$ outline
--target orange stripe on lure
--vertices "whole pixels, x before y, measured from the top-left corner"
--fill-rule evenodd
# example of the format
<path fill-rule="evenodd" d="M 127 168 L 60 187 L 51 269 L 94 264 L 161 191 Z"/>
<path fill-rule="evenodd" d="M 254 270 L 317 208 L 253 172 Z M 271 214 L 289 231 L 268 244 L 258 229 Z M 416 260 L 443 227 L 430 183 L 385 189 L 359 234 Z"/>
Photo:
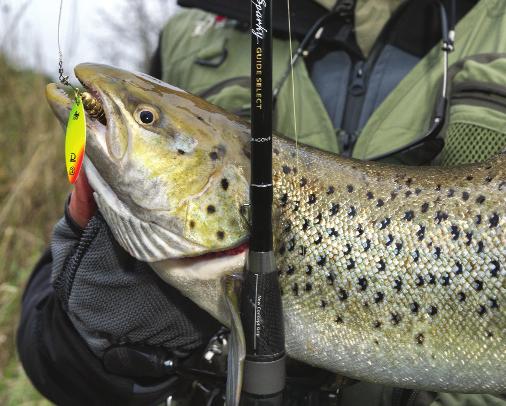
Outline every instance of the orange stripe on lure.
<path fill-rule="evenodd" d="M 72 185 L 75 183 L 80 173 L 85 152 L 86 138 L 86 118 L 83 103 L 80 95 L 76 94 L 75 101 L 70 112 L 66 130 L 65 149 L 65 157 L 67 173 L 69 181 Z"/>

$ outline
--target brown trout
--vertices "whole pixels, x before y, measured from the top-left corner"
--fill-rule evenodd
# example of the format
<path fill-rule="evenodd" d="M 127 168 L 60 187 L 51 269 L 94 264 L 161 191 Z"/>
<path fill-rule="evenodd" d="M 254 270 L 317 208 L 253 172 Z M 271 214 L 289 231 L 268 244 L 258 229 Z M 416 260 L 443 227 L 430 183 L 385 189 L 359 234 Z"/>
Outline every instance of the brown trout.
<path fill-rule="evenodd" d="M 282 289 L 287 351 L 292 358 L 353 378 L 395 386 L 443 391 L 506 393 L 506 156 L 501 154 L 484 163 L 451 168 L 431 167 L 403 167 L 346 159 L 273 135 L 274 199 L 273 213 L 276 260 Z M 248 234 L 247 208 L 249 189 L 249 125 L 240 119 L 192 95 L 150 77 L 100 65 L 83 64 L 76 68 L 77 77 L 103 104 L 107 125 L 89 119 L 85 168 L 97 202 L 117 241 L 133 256 L 148 263 L 163 278 L 225 324 L 230 325 L 221 281 L 226 275 L 241 274 L 245 263 Z M 48 85 L 47 96 L 62 124 L 66 122 L 71 100 L 55 85 Z"/>

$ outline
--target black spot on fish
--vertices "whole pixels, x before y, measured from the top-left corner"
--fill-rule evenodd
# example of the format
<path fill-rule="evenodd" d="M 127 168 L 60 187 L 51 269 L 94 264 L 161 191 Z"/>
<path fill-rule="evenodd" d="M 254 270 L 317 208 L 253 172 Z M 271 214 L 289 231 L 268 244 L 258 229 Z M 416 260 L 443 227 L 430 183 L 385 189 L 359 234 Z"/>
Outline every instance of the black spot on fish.
<path fill-rule="evenodd" d="M 436 259 L 440 259 L 441 255 L 441 248 L 439 247 L 435 247 L 434 253 L 433 254 L 433 258 Z"/>
<path fill-rule="evenodd" d="M 488 301 L 489 307 L 492 309 L 498 309 L 499 307 L 499 306 L 498 302 L 496 298 L 489 298 Z"/>
<path fill-rule="evenodd" d="M 483 252 L 484 250 L 484 245 L 482 241 L 480 241 L 478 242 L 478 246 L 477 253 L 479 254 Z"/>
<path fill-rule="evenodd" d="M 466 301 L 466 294 L 464 292 L 460 291 L 459 293 L 458 291 L 458 298 L 459 302 L 463 302 Z"/>
<path fill-rule="evenodd" d="M 489 219 L 489 226 L 490 228 L 494 228 L 498 226 L 499 222 L 499 216 L 495 211 L 492 216 Z"/>
<path fill-rule="evenodd" d="M 416 280 L 415 283 L 418 287 L 420 287 L 424 285 L 425 281 L 423 277 L 424 276 L 418 275 Z"/>
<path fill-rule="evenodd" d="M 485 179 L 486 184 L 487 183 L 490 183 L 491 182 L 493 178 L 491 176 L 487 176 Z"/>
<path fill-rule="evenodd" d="M 209 155 L 210 159 L 214 161 L 218 159 L 218 153 L 214 151 L 210 152 Z"/>
<path fill-rule="evenodd" d="M 309 282 L 308 281 L 305 285 L 305 291 L 307 291 L 308 292 L 312 290 L 312 284 Z"/>
<path fill-rule="evenodd" d="M 410 305 L 410 309 L 412 313 L 417 314 L 419 310 L 419 304 L 416 302 L 412 302 Z"/>
<path fill-rule="evenodd" d="M 178 154 L 183 155 L 185 154 L 185 151 L 181 149 L 177 149 Z"/>
<path fill-rule="evenodd" d="M 289 222 L 287 223 L 286 223 L 283 229 L 283 232 L 288 233 L 290 232 L 292 228 L 292 224 Z"/>
<path fill-rule="evenodd" d="M 386 240 L 385 244 L 387 247 L 391 245 L 394 240 L 394 238 L 392 234 L 388 234 L 387 238 L 386 236 Z"/>
<path fill-rule="evenodd" d="M 427 311 L 430 316 L 435 316 L 438 312 L 438 310 L 436 306 L 431 305 L 430 307 L 429 305 L 428 311 Z"/>
<path fill-rule="evenodd" d="M 412 253 L 412 255 L 414 262 L 418 262 L 420 255 L 419 257 L 419 252 L 420 251 L 416 250 Z"/>
<path fill-rule="evenodd" d="M 308 203 L 310 204 L 314 204 L 316 201 L 317 200 L 315 194 L 310 194 L 308 198 Z"/>
<path fill-rule="evenodd" d="M 473 178 L 473 176 L 469 175 L 465 178 L 467 181 L 471 181 Z"/>
<path fill-rule="evenodd" d="M 304 177 L 303 176 L 300 180 L 300 184 L 299 182 L 300 187 L 304 187 L 307 183 L 307 179 Z"/>
<path fill-rule="evenodd" d="M 331 272 L 327 272 L 326 274 L 326 278 L 329 285 L 332 285 L 334 283 L 335 279 L 334 274 Z"/>
<path fill-rule="evenodd" d="M 468 200 L 470 196 L 468 192 L 464 191 L 462 194 L 462 198 L 465 202 L 466 201 Z"/>
<path fill-rule="evenodd" d="M 395 192 L 391 192 L 390 197 L 390 198 L 392 201 L 397 197 L 397 193 Z"/>
<path fill-rule="evenodd" d="M 486 336 L 487 338 L 491 338 L 493 337 L 493 333 L 492 332 L 487 330 L 486 332 Z"/>
<path fill-rule="evenodd" d="M 338 231 L 334 228 L 327 228 L 327 233 L 330 237 L 331 236 L 337 237 L 339 235 Z"/>
<path fill-rule="evenodd" d="M 400 322 L 402 318 L 401 317 L 398 313 L 391 313 L 391 321 L 393 325 L 398 325 Z"/>
<path fill-rule="evenodd" d="M 373 327 L 377 329 L 381 328 L 382 323 L 380 321 L 376 320 L 373 324 Z"/>
<path fill-rule="evenodd" d="M 329 186 L 327 189 L 327 195 L 331 195 L 332 194 L 335 192 L 335 188 L 333 186 Z"/>
<path fill-rule="evenodd" d="M 302 230 L 305 231 L 308 229 L 309 225 L 309 221 L 308 219 L 304 219 L 304 222 L 302 226 Z"/>
<path fill-rule="evenodd" d="M 279 149 L 275 148 L 274 147 L 273 151 L 275 155 L 279 155 L 280 152 Z"/>
<path fill-rule="evenodd" d="M 221 187 L 226 191 L 228 189 L 229 185 L 229 183 L 227 179 L 226 178 L 222 178 L 221 181 Z"/>
<path fill-rule="evenodd" d="M 382 230 L 386 228 L 390 223 L 391 222 L 390 218 L 387 218 L 383 219 L 380 223 L 380 229 Z"/>
<path fill-rule="evenodd" d="M 506 187 L 506 182 L 504 181 L 500 183 L 498 187 L 498 190 L 501 191 Z"/>
<path fill-rule="evenodd" d="M 498 277 L 500 269 L 500 263 L 496 260 L 494 260 L 490 262 L 490 273 L 492 277 Z"/>
<path fill-rule="evenodd" d="M 384 294 L 381 292 L 376 292 L 374 297 L 374 301 L 377 305 L 378 304 L 382 302 L 383 302 L 384 298 Z"/>
<path fill-rule="evenodd" d="M 190 228 L 194 229 L 193 228 L 195 227 L 195 223 L 192 219 L 189 223 Z"/>
<path fill-rule="evenodd" d="M 393 287 L 397 292 L 401 292 L 403 283 L 401 279 L 397 279 L 395 280 L 394 281 L 394 285 Z"/>
<path fill-rule="evenodd" d="M 473 283 L 473 288 L 477 291 L 482 291 L 483 289 L 483 281 L 476 279 L 475 279 Z"/>
<path fill-rule="evenodd" d="M 339 204 L 333 203 L 332 204 L 332 205 L 330 209 L 330 214 L 332 215 L 336 215 L 338 212 L 340 208 Z"/>
<path fill-rule="evenodd" d="M 379 341 L 376 339 L 373 340 L 374 344 L 379 346 Z"/>
<path fill-rule="evenodd" d="M 352 248 L 350 244 L 348 242 L 345 246 L 344 255 L 348 255 L 352 252 Z"/>
<path fill-rule="evenodd" d="M 286 248 L 284 244 L 283 244 L 281 245 L 280 246 L 280 247 L 278 251 L 280 255 L 282 255 L 286 252 Z"/>
<path fill-rule="evenodd" d="M 399 255 L 401 253 L 403 245 L 402 243 L 396 243 L 395 245 L 396 247 L 394 251 L 395 256 L 396 255 Z"/>
<path fill-rule="evenodd" d="M 454 225 L 451 225 L 451 230 L 452 240 L 457 241 L 460 235 L 460 232 L 458 226 Z"/>
<path fill-rule="evenodd" d="M 415 191 L 415 193 L 417 196 L 421 194 L 422 190 L 420 188 L 416 188 Z"/>
<path fill-rule="evenodd" d="M 299 255 L 303 256 L 307 256 L 306 255 L 307 250 L 305 246 L 300 246 L 299 249 Z"/>
<path fill-rule="evenodd" d="M 325 308 L 327 306 L 327 302 L 325 300 L 321 300 L 320 306 L 322 307 L 320 308 Z"/>
<path fill-rule="evenodd" d="M 288 201 L 288 197 L 287 193 L 285 193 L 281 196 L 280 201 L 282 207 L 286 206 L 286 204 Z"/>
<path fill-rule="evenodd" d="M 316 261 L 319 266 L 324 266 L 326 262 L 326 257 L 324 255 L 320 255 L 319 257 L 318 255 L 317 261 Z"/>
<path fill-rule="evenodd" d="M 476 198 L 476 203 L 480 204 L 484 203 L 485 199 L 486 201 L 485 196 L 481 195 Z"/>
<path fill-rule="evenodd" d="M 225 235 L 224 231 L 220 231 L 222 230 L 218 231 L 217 230 L 216 236 L 217 234 L 217 238 L 220 240 L 223 240 L 225 236 Z"/>
<path fill-rule="evenodd" d="M 370 249 L 371 245 L 371 242 L 368 238 L 366 241 L 362 243 L 362 248 L 363 246 L 364 251 L 368 251 Z"/>
<path fill-rule="evenodd" d="M 378 199 L 376 203 L 377 208 L 378 207 L 382 207 L 384 205 L 384 201 L 382 199 Z"/>
<path fill-rule="evenodd" d="M 354 206 L 350 206 L 348 210 L 348 216 L 351 218 L 355 217 L 356 213 L 356 210 Z"/>
<path fill-rule="evenodd" d="M 351 193 L 354 191 L 354 187 L 351 185 L 347 185 L 347 190 L 350 194 Z"/>
<path fill-rule="evenodd" d="M 294 295 L 294 296 L 298 296 L 299 292 L 299 288 L 297 283 L 295 282 L 292 286 L 292 291 Z"/>
<path fill-rule="evenodd" d="M 484 316 L 487 312 L 487 310 L 485 306 L 484 305 L 480 305 L 477 310 L 478 315 L 480 316 Z"/>
<path fill-rule="evenodd" d="M 379 272 L 380 271 L 384 271 L 386 268 L 386 267 L 385 263 L 383 259 L 381 259 L 377 262 L 376 266 Z"/>
<path fill-rule="evenodd" d="M 358 285 L 360 286 L 360 290 L 365 291 L 367 289 L 368 283 L 366 278 L 365 277 L 362 277 L 358 278 Z"/>
<path fill-rule="evenodd" d="M 480 225 L 482 221 L 482 217 L 479 213 L 476 217 L 475 223 L 478 225 Z"/>
<path fill-rule="evenodd" d="M 455 190 L 453 189 L 449 189 L 448 192 L 447 196 L 449 197 L 453 197 L 455 193 Z"/>
<path fill-rule="evenodd" d="M 312 274 L 313 269 L 311 265 L 306 265 L 306 267 L 305 272 L 307 276 L 308 274 L 308 276 Z"/>
<path fill-rule="evenodd" d="M 374 198 L 374 194 L 370 191 L 369 190 L 366 194 L 366 196 L 368 200 L 372 200 Z"/>
<path fill-rule="evenodd" d="M 362 236 L 362 235 L 364 232 L 364 230 L 361 224 L 360 223 L 357 227 L 356 232 L 357 230 L 357 236 Z"/>
<path fill-rule="evenodd" d="M 212 214 L 216 212 L 216 210 L 215 206 L 211 205 L 207 206 L 207 213 Z"/>
<path fill-rule="evenodd" d="M 406 211 L 404 215 L 404 220 L 409 221 L 411 221 L 415 216 L 415 215 L 414 211 L 410 210 L 408 211 Z"/>
<path fill-rule="evenodd" d="M 411 185 L 413 181 L 413 180 L 412 178 L 408 178 L 405 183 L 406 183 L 406 184 L 408 187 L 411 186 Z"/>
<path fill-rule="evenodd" d="M 428 283 L 434 285 L 436 284 L 436 279 L 434 274 L 430 273 L 428 275 L 429 280 L 428 278 Z"/>
<path fill-rule="evenodd" d="M 415 339 L 417 344 L 422 345 L 423 345 L 424 341 L 424 335 L 421 333 L 420 333 L 416 335 Z"/>
<path fill-rule="evenodd" d="M 473 236 L 473 232 L 466 232 L 466 236 L 467 242 L 466 240 L 466 245 L 469 246 L 471 245 Z"/>
<path fill-rule="evenodd" d="M 437 184 L 435 188 L 435 191 L 439 191 L 437 192 L 441 191 L 441 184 Z"/>
<path fill-rule="evenodd" d="M 343 323 L 343 318 L 340 316 L 336 316 L 335 321 L 335 322 L 339 324 Z"/>
<path fill-rule="evenodd" d="M 315 224 L 317 224 L 321 223 L 322 219 L 322 215 L 323 214 L 319 213 L 318 214 L 315 218 Z"/>
<path fill-rule="evenodd" d="M 322 241 L 322 235 L 318 234 L 317 235 L 317 236 L 315 240 L 314 239 L 314 244 L 320 244 Z"/>
<path fill-rule="evenodd" d="M 423 203 L 421 207 L 421 211 L 422 213 L 426 213 L 428 211 L 429 207 L 429 203 L 425 202 L 426 203 Z"/>
<path fill-rule="evenodd" d="M 286 166 L 288 165 L 283 165 L 282 168 L 283 173 L 285 174 L 289 174 L 291 171 L 290 167 Z"/>
<path fill-rule="evenodd" d="M 440 284 L 443 286 L 449 286 L 451 282 L 450 275 L 448 274 L 446 274 L 441 277 Z"/>
<path fill-rule="evenodd" d="M 405 192 L 405 197 L 410 197 L 412 194 L 413 193 L 409 190 Z"/>
<path fill-rule="evenodd" d="M 463 273 L 463 269 L 462 265 L 458 260 L 455 264 L 455 266 L 454 271 L 455 275 L 459 275 Z"/>
<path fill-rule="evenodd" d="M 293 275 L 295 271 L 295 268 L 291 265 L 289 265 L 286 271 L 286 274 L 289 275 Z"/>
<path fill-rule="evenodd" d="M 291 252 L 294 250 L 296 243 L 295 238 L 291 238 L 288 242 L 287 247 L 288 251 Z"/>
<path fill-rule="evenodd" d="M 419 241 L 422 241 L 424 239 L 425 235 L 425 233 L 426 227 L 422 225 L 419 225 L 419 229 L 416 233 L 417 236 Z"/>
<path fill-rule="evenodd" d="M 300 202 L 298 201 L 294 201 L 292 209 L 292 212 L 297 212 L 300 206 Z"/>
<path fill-rule="evenodd" d="M 348 259 L 347 262 L 347 270 L 350 270 L 355 268 L 355 261 L 352 259 Z"/>
<path fill-rule="evenodd" d="M 439 224 L 443 221 L 448 219 L 448 214 L 444 212 L 440 211 L 437 211 L 435 216 L 434 218 L 437 224 Z"/>
<path fill-rule="evenodd" d="M 342 288 L 340 288 L 338 294 L 339 299 L 340 301 L 344 301 L 347 300 L 348 296 L 348 295 L 347 291 Z"/>

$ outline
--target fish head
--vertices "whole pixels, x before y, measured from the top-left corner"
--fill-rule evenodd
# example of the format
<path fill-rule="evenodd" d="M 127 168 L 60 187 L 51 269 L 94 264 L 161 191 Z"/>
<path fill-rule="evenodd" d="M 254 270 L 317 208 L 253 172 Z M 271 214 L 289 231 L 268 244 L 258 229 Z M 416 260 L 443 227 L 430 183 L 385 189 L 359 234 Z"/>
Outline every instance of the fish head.
<path fill-rule="evenodd" d="M 87 116 L 87 130 L 85 171 L 95 192 L 95 198 L 102 213 L 120 244 L 137 259 L 148 262 L 193 257 L 239 249 L 246 244 L 249 236 L 248 222 L 244 215 L 244 207 L 249 203 L 250 149 L 249 126 L 235 117 L 193 95 L 148 76 L 98 64 L 80 64 L 75 69 L 75 74 L 84 87 L 102 104 L 105 115 L 103 123 Z M 58 85 L 50 84 L 46 92 L 49 103 L 62 124 L 66 124 L 72 101 Z"/>

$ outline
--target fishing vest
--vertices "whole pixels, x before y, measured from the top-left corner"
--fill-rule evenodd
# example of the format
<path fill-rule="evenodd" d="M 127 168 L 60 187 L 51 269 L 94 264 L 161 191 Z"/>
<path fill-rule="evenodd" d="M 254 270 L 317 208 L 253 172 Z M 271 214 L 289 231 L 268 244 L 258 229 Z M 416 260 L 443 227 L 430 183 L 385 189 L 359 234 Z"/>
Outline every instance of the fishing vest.
<path fill-rule="evenodd" d="M 434 152 L 431 145 L 424 146 L 418 153 L 405 157 L 389 157 L 390 161 L 413 165 L 426 163 L 426 155 L 433 162 L 444 165 L 482 160 L 504 148 L 506 144 L 505 114 L 506 72 L 506 2 L 499 0 L 482 0 L 459 21 L 456 30 L 456 47 L 449 59 L 451 69 L 450 97 L 442 136 L 446 138 L 443 150 Z M 248 118 L 250 99 L 249 75 L 250 69 L 250 37 L 248 29 L 233 21 L 195 9 L 181 11 L 171 19 L 162 32 L 161 43 L 162 79 L 176 86 L 180 87 L 228 110 Z M 351 154 L 354 158 L 366 159 L 398 149 L 411 143 L 427 131 L 442 85 L 442 53 L 439 43 L 414 66 L 383 100 L 378 95 L 382 90 L 376 86 L 368 88 L 366 92 L 374 92 L 381 102 L 368 107 L 373 110 L 364 122 Z M 294 87 L 289 76 L 280 89 L 272 122 L 276 130 L 303 143 L 334 153 L 341 153 L 342 147 L 336 134 L 341 130 L 332 119 L 304 63 L 300 62 L 293 67 Z M 279 83 L 289 63 L 290 56 L 289 41 L 275 37 L 273 44 L 273 84 Z M 369 72 L 372 81 L 375 72 Z M 375 79 L 380 85 L 382 77 Z M 293 104 L 292 88 L 295 92 Z"/>

